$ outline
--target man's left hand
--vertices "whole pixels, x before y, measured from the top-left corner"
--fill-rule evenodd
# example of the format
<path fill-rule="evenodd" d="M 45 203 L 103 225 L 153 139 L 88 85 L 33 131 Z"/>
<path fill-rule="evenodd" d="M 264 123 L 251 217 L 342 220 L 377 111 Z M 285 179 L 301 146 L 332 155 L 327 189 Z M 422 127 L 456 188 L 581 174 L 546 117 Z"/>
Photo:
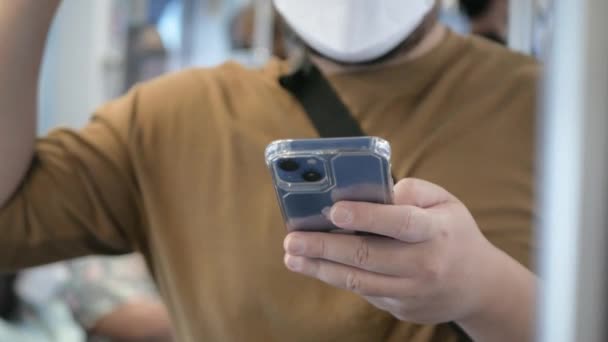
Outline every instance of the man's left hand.
<path fill-rule="evenodd" d="M 439 323 L 464 319 L 473 314 L 482 306 L 494 273 L 504 258 L 504 254 L 488 242 L 478 228 L 470 213 L 459 200 L 442 188 L 428 182 L 414 179 L 405 179 L 395 186 L 395 205 L 389 205 L 355 202 L 341 202 L 334 205 L 329 214 L 331 221 L 337 226 L 347 230 L 374 233 L 382 236 L 370 236 L 308 232 L 292 232 L 285 239 L 285 263 L 289 269 L 318 279 L 331 285 L 357 293 L 377 307 L 389 312 L 399 319 L 419 323 Z"/>

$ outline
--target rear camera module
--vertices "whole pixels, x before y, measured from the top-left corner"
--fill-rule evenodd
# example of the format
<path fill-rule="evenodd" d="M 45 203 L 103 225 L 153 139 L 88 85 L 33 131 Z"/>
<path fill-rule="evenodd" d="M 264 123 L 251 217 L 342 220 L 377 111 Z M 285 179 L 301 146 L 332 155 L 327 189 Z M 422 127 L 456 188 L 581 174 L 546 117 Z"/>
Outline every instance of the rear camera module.
<path fill-rule="evenodd" d="M 280 161 L 279 161 L 278 165 L 280 169 L 287 172 L 291 172 L 296 171 L 299 169 L 299 165 L 295 160 L 291 159 L 284 159 Z"/>
<path fill-rule="evenodd" d="M 303 172 L 302 177 L 303 179 L 308 182 L 316 182 L 320 181 L 323 177 L 319 172 L 313 171 L 308 171 L 304 173 Z"/>

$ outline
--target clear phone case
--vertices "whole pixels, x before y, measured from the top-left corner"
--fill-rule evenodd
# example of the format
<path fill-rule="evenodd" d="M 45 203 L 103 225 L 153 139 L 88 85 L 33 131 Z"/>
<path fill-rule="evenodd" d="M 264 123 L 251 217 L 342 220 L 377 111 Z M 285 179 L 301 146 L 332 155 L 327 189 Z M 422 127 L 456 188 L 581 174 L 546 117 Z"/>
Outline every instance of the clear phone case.
<path fill-rule="evenodd" d="M 375 137 L 355 137 L 353 138 L 330 138 L 275 141 L 268 146 L 265 153 L 266 161 L 272 175 L 279 203 L 288 230 L 323 231 L 331 231 L 337 229 L 328 219 L 327 214 L 334 203 L 345 200 L 392 204 L 393 183 L 390 167 L 390 144 L 383 139 Z"/>

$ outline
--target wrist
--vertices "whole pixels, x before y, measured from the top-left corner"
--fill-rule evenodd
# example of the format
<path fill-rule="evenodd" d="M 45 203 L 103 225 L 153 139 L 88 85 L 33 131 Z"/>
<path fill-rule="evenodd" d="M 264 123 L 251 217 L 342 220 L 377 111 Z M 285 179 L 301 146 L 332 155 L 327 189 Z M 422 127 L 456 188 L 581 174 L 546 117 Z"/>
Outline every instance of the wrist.
<path fill-rule="evenodd" d="M 524 266 L 496 247 L 492 246 L 491 255 L 487 257 L 482 275 L 478 281 L 477 293 L 479 300 L 477 304 L 470 313 L 456 322 L 465 331 L 476 341 L 528 341 L 533 338 L 536 297 L 536 276 Z"/>

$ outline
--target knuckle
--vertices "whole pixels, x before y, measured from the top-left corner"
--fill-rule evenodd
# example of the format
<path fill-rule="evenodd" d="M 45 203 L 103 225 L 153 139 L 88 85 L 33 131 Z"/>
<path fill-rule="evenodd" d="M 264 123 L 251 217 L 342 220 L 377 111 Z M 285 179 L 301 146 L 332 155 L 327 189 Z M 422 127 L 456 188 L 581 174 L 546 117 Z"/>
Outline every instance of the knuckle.
<path fill-rule="evenodd" d="M 397 236 L 402 239 L 406 239 L 408 235 L 408 232 L 411 231 L 412 226 L 414 223 L 414 215 L 413 210 L 409 209 L 405 209 L 407 210 L 404 210 L 404 217 L 401 223 L 398 227 L 398 231 Z"/>
<path fill-rule="evenodd" d="M 424 264 L 422 272 L 423 278 L 430 282 L 441 280 L 443 275 L 443 263 L 437 258 L 429 258 Z"/>
<path fill-rule="evenodd" d="M 410 194 L 416 193 L 417 182 L 413 179 L 405 179 L 404 182 L 403 187 L 404 191 Z"/>
<path fill-rule="evenodd" d="M 453 223 L 450 221 L 455 221 L 442 213 L 437 215 L 428 215 L 427 219 L 428 223 L 427 224 L 429 229 L 433 229 L 434 237 L 436 239 L 439 241 L 443 241 L 451 239 L 453 234 Z"/>
<path fill-rule="evenodd" d="M 317 261 L 312 261 L 311 264 L 310 271 L 311 269 L 310 274 L 314 277 L 325 282 L 329 279 L 329 275 L 330 273 L 325 263 Z"/>
<path fill-rule="evenodd" d="M 359 276 L 354 272 L 349 272 L 346 277 L 346 281 L 345 288 L 350 291 L 354 292 L 358 292 L 361 291 L 361 281 Z"/>
<path fill-rule="evenodd" d="M 327 245 L 325 239 L 321 238 L 320 238 L 318 242 L 318 257 L 322 259 L 326 258 L 327 256 Z"/>
<path fill-rule="evenodd" d="M 355 251 L 354 260 L 354 262 L 355 266 L 359 267 L 363 267 L 368 265 L 369 261 L 370 248 L 367 240 L 363 238 L 361 238 Z"/>
<path fill-rule="evenodd" d="M 440 240 L 444 241 L 449 240 L 452 238 L 452 235 L 449 229 L 447 229 L 443 226 L 440 226 L 437 230 L 437 236 L 438 236 Z"/>
<path fill-rule="evenodd" d="M 398 182 L 395 188 L 396 190 L 395 198 L 398 204 L 411 202 L 416 191 L 416 182 L 414 179 L 410 179 L 406 178 Z"/>

